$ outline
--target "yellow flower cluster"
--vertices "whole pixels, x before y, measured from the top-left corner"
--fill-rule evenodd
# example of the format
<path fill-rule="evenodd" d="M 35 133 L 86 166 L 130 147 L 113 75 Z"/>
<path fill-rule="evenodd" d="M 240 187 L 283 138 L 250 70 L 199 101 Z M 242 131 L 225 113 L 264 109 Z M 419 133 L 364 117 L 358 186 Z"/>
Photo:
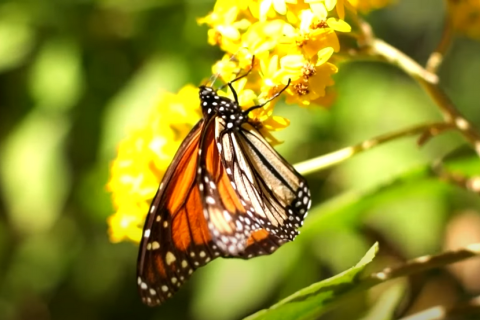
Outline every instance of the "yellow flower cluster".
<path fill-rule="evenodd" d="M 242 107 L 246 108 L 269 99 L 291 81 L 287 91 L 287 102 L 304 105 L 328 103 L 332 96 L 326 89 L 334 84 L 331 76 L 339 70 L 331 61 L 332 54 L 340 49 L 337 32 L 350 32 L 350 27 L 344 20 L 347 11 L 366 10 L 385 0 L 240 0 L 218 0 L 212 13 L 198 21 L 210 25 L 208 33 L 210 43 L 221 47 L 227 55 L 213 66 L 213 73 L 219 75 L 226 83 L 252 67 L 255 72 L 233 84 Z M 111 167 L 111 177 L 107 187 L 111 191 L 116 212 L 108 218 L 110 239 L 115 242 L 127 239 L 138 242 L 141 237 L 143 223 L 150 203 L 166 170 L 181 142 L 201 116 L 198 88 L 186 86 L 177 94 L 163 93 L 156 108 L 151 113 L 143 127 L 133 131 L 119 146 L 118 154 Z M 275 100 L 263 107 L 252 111 L 250 116 L 262 125 L 262 132 L 271 143 L 279 143 L 268 132 L 281 129 L 289 125 L 288 119 L 272 115 Z M 228 90 L 224 90 L 223 95 L 232 95 Z M 251 58 L 256 57 L 254 65 Z"/>
<path fill-rule="evenodd" d="M 198 88 L 190 85 L 180 90 L 176 95 L 165 92 L 161 94 L 158 104 L 152 111 L 143 127 L 133 130 L 127 138 L 119 145 L 118 154 L 111 167 L 111 177 L 107 187 L 112 194 L 116 213 L 108 218 L 110 240 L 116 242 L 128 239 L 139 243 L 145 216 L 148 211 L 149 205 L 157 190 L 159 183 L 179 146 L 182 141 L 201 116 L 201 111 L 199 107 Z"/>
<path fill-rule="evenodd" d="M 363 12 L 387 4 L 386 0 L 228 0 L 218 0 L 212 12 L 198 22 L 209 26 L 208 37 L 210 44 L 219 46 L 226 53 L 225 57 L 213 67 L 213 72 L 220 74 L 224 81 L 232 79 L 238 70 L 249 66 L 252 54 L 256 56 L 257 63 L 253 66 L 258 72 L 258 78 L 252 77 L 244 87 L 252 101 L 261 100 L 271 96 L 287 84 L 290 78 L 291 84 L 286 91 L 287 102 L 306 106 L 311 104 L 328 105 L 331 100 L 331 92 L 326 88 L 333 85 L 332 75 L 338 72 L 338 67 L 332 63 L 332 54 L 340 50 L 337 32 L 351 32 L 351 27 L 344 20 L 346 16 L 346 9 L 355 15 L 357 8 Z M 262 123 L 271 117 L 272 105 L 253 116 Z M 271 121 L 271 128 L 276 129 L 275 121 Z M 252 96 L 252 92 L 260 93 L 259 97 Z M 234 55 L 234 60 L 230 59 Z"/>
<path fill-rule="evenodd" d="M 480 0 L 447 0 L 447 5 L 450 19 L 452 27 L 454 30 L 471 38 L 480 39 Z"/>

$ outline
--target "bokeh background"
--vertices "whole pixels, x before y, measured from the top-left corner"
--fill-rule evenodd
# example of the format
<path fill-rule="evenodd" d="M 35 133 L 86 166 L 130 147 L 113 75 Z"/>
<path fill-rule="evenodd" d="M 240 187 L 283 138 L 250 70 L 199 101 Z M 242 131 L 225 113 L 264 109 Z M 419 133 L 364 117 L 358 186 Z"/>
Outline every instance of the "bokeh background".
<path fill-rule="evenodd" d="M 223 54 L 207 44 L 206 27 L 197 25 L 196 18 L 207 15 L 215 2 L 207 0 L 48 0 L 2 0 L 0 9 L 0 319 L 11 320 L 238 319 L 271 304 L 303 287 L 352 267 L 375 241 L 381 241 L 379 265 L 480 241 L 480 198 L 420 173 L 423 167 L 464 144 L 461 137 L 453 133 L 436 138 L 420 150 L 412 138 L 394 142 L 360 155 L 334 168 L 307 176 L 313 195 L 313 209 L 299 237 L 272 256 L 245 261 L 219 259 L 199 270 L 177 295 L 162 307 L 150 308 L 142 305 L 137 293 L 135 277 L 137 245 L 132 243 L 113 244 L 108 240 L 106 219 L 114 210 L 105 186 L 118 143 L 132 128 L 141 124 L 148 111 L 154 107 L 162 90 L 176 91 L 188 82 L 197 85 L 211 74 L 211 65 Z M 291 119 L 291 126 L 276 136 L 286 142 L 277 149 L 293 164 L 392 130 L 427 121 L 440 120 L 439 114 L 427 95 L 410 79 L 394 67 L 372 62 L 342 64 L 336 77 L 338 100 L 328 109 L 279 105 L 275 113 Z M 398 281 L 351 300 L 348 307 L 325 315 L 325 319 L 380 319 L 379 313 L 395 306 L 403 295 L 404 306 L 399 312 L 417 310 L 440 303 L 449 304 L 480 292 L 479 260 L 455 268 L 421 275 L 410 281 Z M 440 38 L 445 11 L 442 0 L 398 0 L 396 4 L 366 16 L 377 35 L 423 64 Z M 479 88 L 480 42 L 457 37 L 440 72 L 443 85 L 466 117 L 480 129 L 480 92 Z M 352 201 L 354 193 L 369 194 Z M 385 190 L 379 187 L 399 178 Z"/>

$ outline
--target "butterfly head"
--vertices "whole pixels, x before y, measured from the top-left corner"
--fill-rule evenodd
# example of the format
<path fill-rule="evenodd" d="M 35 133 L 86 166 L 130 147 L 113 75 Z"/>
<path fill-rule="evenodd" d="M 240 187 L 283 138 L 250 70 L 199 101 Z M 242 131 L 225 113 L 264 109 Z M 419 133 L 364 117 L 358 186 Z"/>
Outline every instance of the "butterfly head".
<path fill-rule="evenodd" d="M 202 110 L 205 117 L 209 115 L 214 114 L 216 108 L 217 102 L 216 102 L 219 98 L 216 92 L 212 87 L 206 86 L 200 86 L 199 89 L 199 96 L 201 103 Z"/>
<path fill-rule="evenodd" d="M 225 123 L 225 128 L 230 129 L 235 128 L 239 126 L 248 119 L 245 114 L 238 105 L 238 103 L 233 100 L 223 96 L 219 96 L 213 88 L 206 86 L 199 86 L 199 95 L 201 102 L 202 111 L 205 118 L 210 117 L 214 115 L 219 117 L 223 119 Z"/>

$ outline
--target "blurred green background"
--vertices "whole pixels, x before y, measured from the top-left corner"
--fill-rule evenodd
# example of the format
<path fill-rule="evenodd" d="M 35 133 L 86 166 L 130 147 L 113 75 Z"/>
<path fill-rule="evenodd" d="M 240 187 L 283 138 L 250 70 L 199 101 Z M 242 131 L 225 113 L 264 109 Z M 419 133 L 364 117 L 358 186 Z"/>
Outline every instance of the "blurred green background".
<path fill-rule="evenodd" d="M 480 240 L 480 198 L 422 175 L 409 174 L 465 143 L 454 133 L 436 138 L 420 150 L 412 138 L 394 142 L 358 156 L 335 168 L 307 176 L 313 195 L 313 211 L 306 221 L 303 234 L 272 256 L 245 261 L 219 259 L 199 270 L 175 297 L 157 309 L 143 306 L 137 294 L 135 275 L 137 245 L 130 243 L 113 244 L 108 241 L 106 219 L 113 211 L 105 186 L 118 143 L 131 128 L 139 124 L 156 102 L 161 90 L 175 91 L 188 83 L 198 84 L 211 73 L 211 64 L 222 56 L 220 50 L 207 45 L 206 26 L 198 26 L 195 19 L 205 15 L 213 8 L 213 0 L 47 0 L 2 0 L 0 6 L 0 320 L 99 319 L 238 319 L 271 304 L 303 287 L 351 267 L 376 240 L 382 247 L 380 262 L 389 263 Z M 358 62 L 340 66 L 337 82 L 338 100 L 329 110 L 280 105 L 275 112 L 291 119 L 291 126 L 276 136 L 286 142 L 277 149 L 292 163 L 308 159 L 392 130 L 441 118 L 428 96 L 411 80 L 395 68 L 377 63 Z M 393 6 L 367 16 L 378 36 L 424 64 L 440 37 L 444 12 L 443 2 L 439 0 L 400 0 Z M 443 85 L 466 117 L 480 129 L 480 95 L 478 75 L 480 68 L 480 44 L 472 40 L 457 38 L 440 72 Z M 480 292 L 480 275 L 459 268 L 428 275 L 409 284 L 414 292 L 407 307 L 414 310 Z M 338 310 L 323 317 L 329 319 L 382 319 L 376 312 L 388 305 L 383 302 L 375 308 L 376 291 L 351 301 L 348 310 Z M 397 177 L 408 177 L 401 182 L 356 201 L 343 200 L 322 208 L 318 205 L 347 192 L 364 192 Z M 427 289 L 435 288 L 433 297 Z"/>

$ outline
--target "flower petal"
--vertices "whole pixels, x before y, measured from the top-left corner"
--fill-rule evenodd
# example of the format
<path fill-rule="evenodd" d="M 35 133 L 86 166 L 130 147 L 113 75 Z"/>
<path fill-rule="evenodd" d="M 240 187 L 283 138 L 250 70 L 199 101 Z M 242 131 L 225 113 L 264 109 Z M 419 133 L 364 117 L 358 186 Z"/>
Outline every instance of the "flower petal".
<path fill-rule="evenodd" d="M 333 17 L 331 17 L 327 19 L 327 23 L 329 27 L 330 27 L 336 31 L 343 32 L 351 32 L 351 27 L 348 23 L 341 19 L 337 19 Z"/>

